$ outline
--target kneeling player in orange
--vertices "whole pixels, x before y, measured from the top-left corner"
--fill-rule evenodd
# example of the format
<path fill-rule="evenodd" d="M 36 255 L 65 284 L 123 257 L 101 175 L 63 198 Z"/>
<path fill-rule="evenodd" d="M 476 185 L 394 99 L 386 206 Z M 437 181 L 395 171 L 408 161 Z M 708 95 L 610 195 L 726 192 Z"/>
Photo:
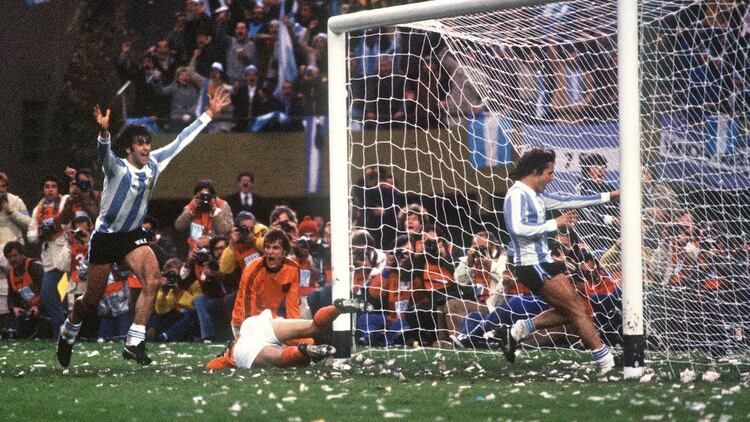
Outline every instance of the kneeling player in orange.
<path fill-rule="evenodd" d="M 301 344 L 294 346 L 283 346 L 291 340 L 312 337 L 329 325 L 341 314 L 367 311 L 367 303 L 346 299 L 337 299 L 333 305 L 321 308 L 315 314 L 312 320 L 290 319 L 272 319 L 271 310 L 265 310 L 258 315 L 248 318 L 242 323 L 239 334 L 233 345 L 226 350 L 224 354 L 210 361 L 207 366 L 208 369 L 218 369 L 230 367 L 247 368 L 290 367 L 299 367 L 332 356 L 335 352 L 335 348 L 329 345 Z"/>

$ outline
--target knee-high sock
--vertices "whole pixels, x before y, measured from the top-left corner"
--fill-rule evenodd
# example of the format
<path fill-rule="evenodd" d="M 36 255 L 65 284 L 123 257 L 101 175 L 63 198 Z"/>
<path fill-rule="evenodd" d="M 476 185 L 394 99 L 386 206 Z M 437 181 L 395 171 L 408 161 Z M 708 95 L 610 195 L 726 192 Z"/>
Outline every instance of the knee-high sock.
<path fill-rule="evenodd" d="M 310 363 L 310 358 L 301 352 L 297 346 L 289 346 L 282 349 L 281 367 L 294 367 L 305 366 Z"/>
<path fill-rule="evenodd" d="M 340 314 L 340 313 L 333 304 L 319 309 L 313 317 L 313 321 L 318 327 L 323 328 L 331 324 Z"/>

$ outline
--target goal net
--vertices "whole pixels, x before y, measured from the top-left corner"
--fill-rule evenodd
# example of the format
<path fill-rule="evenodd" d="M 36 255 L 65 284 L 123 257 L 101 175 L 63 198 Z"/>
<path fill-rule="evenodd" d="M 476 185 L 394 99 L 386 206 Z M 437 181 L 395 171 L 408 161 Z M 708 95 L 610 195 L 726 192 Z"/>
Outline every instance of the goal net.
<path fill-rule="evenodd" d="M 481 334 L 496 326 L 535 316 L 548 305 L 515 281 L 511 259 L 505 253 L 509 239 L 503 216 L 503 196 L 513 182 L 509 175 L 513 160 L 529 148 L 548 148 L 556 151 L 556 177 L 547 192 L 578 195 L 619 189 L 617 2 L 588 0 L 563 2 L 347 32 L 347 117 L 352 291 L 367 298 L 377 309 L 356 319 L 355 342 L 366 347 L 428 347 L 494 351 Z M 625 93 L 640 96 L 641 122 L 643 277 L 647 349 L 663 355 L 670 361 L 698 362 L 705 358 L 735 357 L 747 363 L 750 328 L 750 286 L 748 260 L 750 224 L 748 129 L 750 14 L 739 2 L 644 0 L 639 5 L 640 92 Z M 550 236 L 553 253 L 564 259 L 605 343 L 616 347 L 622 343 L 622 300 L 620 286 L 620 243 L 619 208 L 615 203 L 580 210 L 575 228 Z M 579 338 L 566 326 L 539 332 L 525 342 L 524 347 L 581 348 Z"/>

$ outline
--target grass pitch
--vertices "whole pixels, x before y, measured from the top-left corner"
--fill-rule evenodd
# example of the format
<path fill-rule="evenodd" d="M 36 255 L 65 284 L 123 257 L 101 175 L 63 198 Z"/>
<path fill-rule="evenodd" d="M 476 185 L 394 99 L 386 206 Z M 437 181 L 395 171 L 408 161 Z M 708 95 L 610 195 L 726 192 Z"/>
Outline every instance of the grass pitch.
<path fill-rule="evenodd" d="M 696 381 L 680 382 L 679 368 L 652 361 L 648 366 L 656 370 L 650 382 L 624 381 L 615 376 L 603 381 L 595 379 L 586 354 L 543 351 L 522 352 L 513 366 L 496 355 L 433 350 L 403 351 L 372 351 L 359 354 L 346 364 L 321 363 L 300 369 L 206 371 L 205 363 L 222 350 L 222 346 L 191 343 L 150 345 L 150 354 L 156 361 L 149 367 L 140 367 L 120 357 L 121 344 L 78 343 L 69 369 L 63 371 L 55 361 L 52 341 L 1 341 L 0 346 L 0 420 L 170 420 L 175 418 L 303 421 L 318 420 L 332 421 L 393 419 L 462 421 L 501 420 L 587 421 L 592 420 L 747 420 L 750 416 L 747 367 L 727 366 L 713 368 L 721 377 L 712 383 L 700 379 L 710 367 L 699 367 Z"/>

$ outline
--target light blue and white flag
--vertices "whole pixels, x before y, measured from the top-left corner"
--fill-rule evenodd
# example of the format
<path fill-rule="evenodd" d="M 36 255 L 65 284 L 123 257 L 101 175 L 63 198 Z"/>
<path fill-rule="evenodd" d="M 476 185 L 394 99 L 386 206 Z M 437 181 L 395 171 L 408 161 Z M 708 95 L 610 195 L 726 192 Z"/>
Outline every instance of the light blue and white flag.
<path fill-rule="evenodd" d="M 273 94 L 276 98 L 281 98 L 282 88 L 283 84 L 288 81 L 295 81 L 298 71 L 294 51 L 292 37 L 286 25 L 281 24 L 285 10 L 285 1 L 282 0 L 280 8 L 279 25 L 279 30 L 276 41 L 278 60 L 278 82 Z M 293 19 L 290 15 L 289 19 Z"/>
<path fill-rule="evenodd" d="M 306 166 L 305 193 L 319 193 L 321 189 L 323 164 L 323 151 L 324 147 L 323 142 L 328 130 L 326 116 L 307 116 L 302 119 L 305 133 L 306 153 Z"/>
<path fill-rule="evenodd" d="M 500 166 L 506 166 L 512 162 L 512 146 L 511 139 L 512 125 L 510 120 L 503 116 L 497 116 L 482 112 L 468 121 L 468 137 L 467 141 L 470 154 L 470 160 L 473 168 L 477 169 L 485 167 Z"/>

